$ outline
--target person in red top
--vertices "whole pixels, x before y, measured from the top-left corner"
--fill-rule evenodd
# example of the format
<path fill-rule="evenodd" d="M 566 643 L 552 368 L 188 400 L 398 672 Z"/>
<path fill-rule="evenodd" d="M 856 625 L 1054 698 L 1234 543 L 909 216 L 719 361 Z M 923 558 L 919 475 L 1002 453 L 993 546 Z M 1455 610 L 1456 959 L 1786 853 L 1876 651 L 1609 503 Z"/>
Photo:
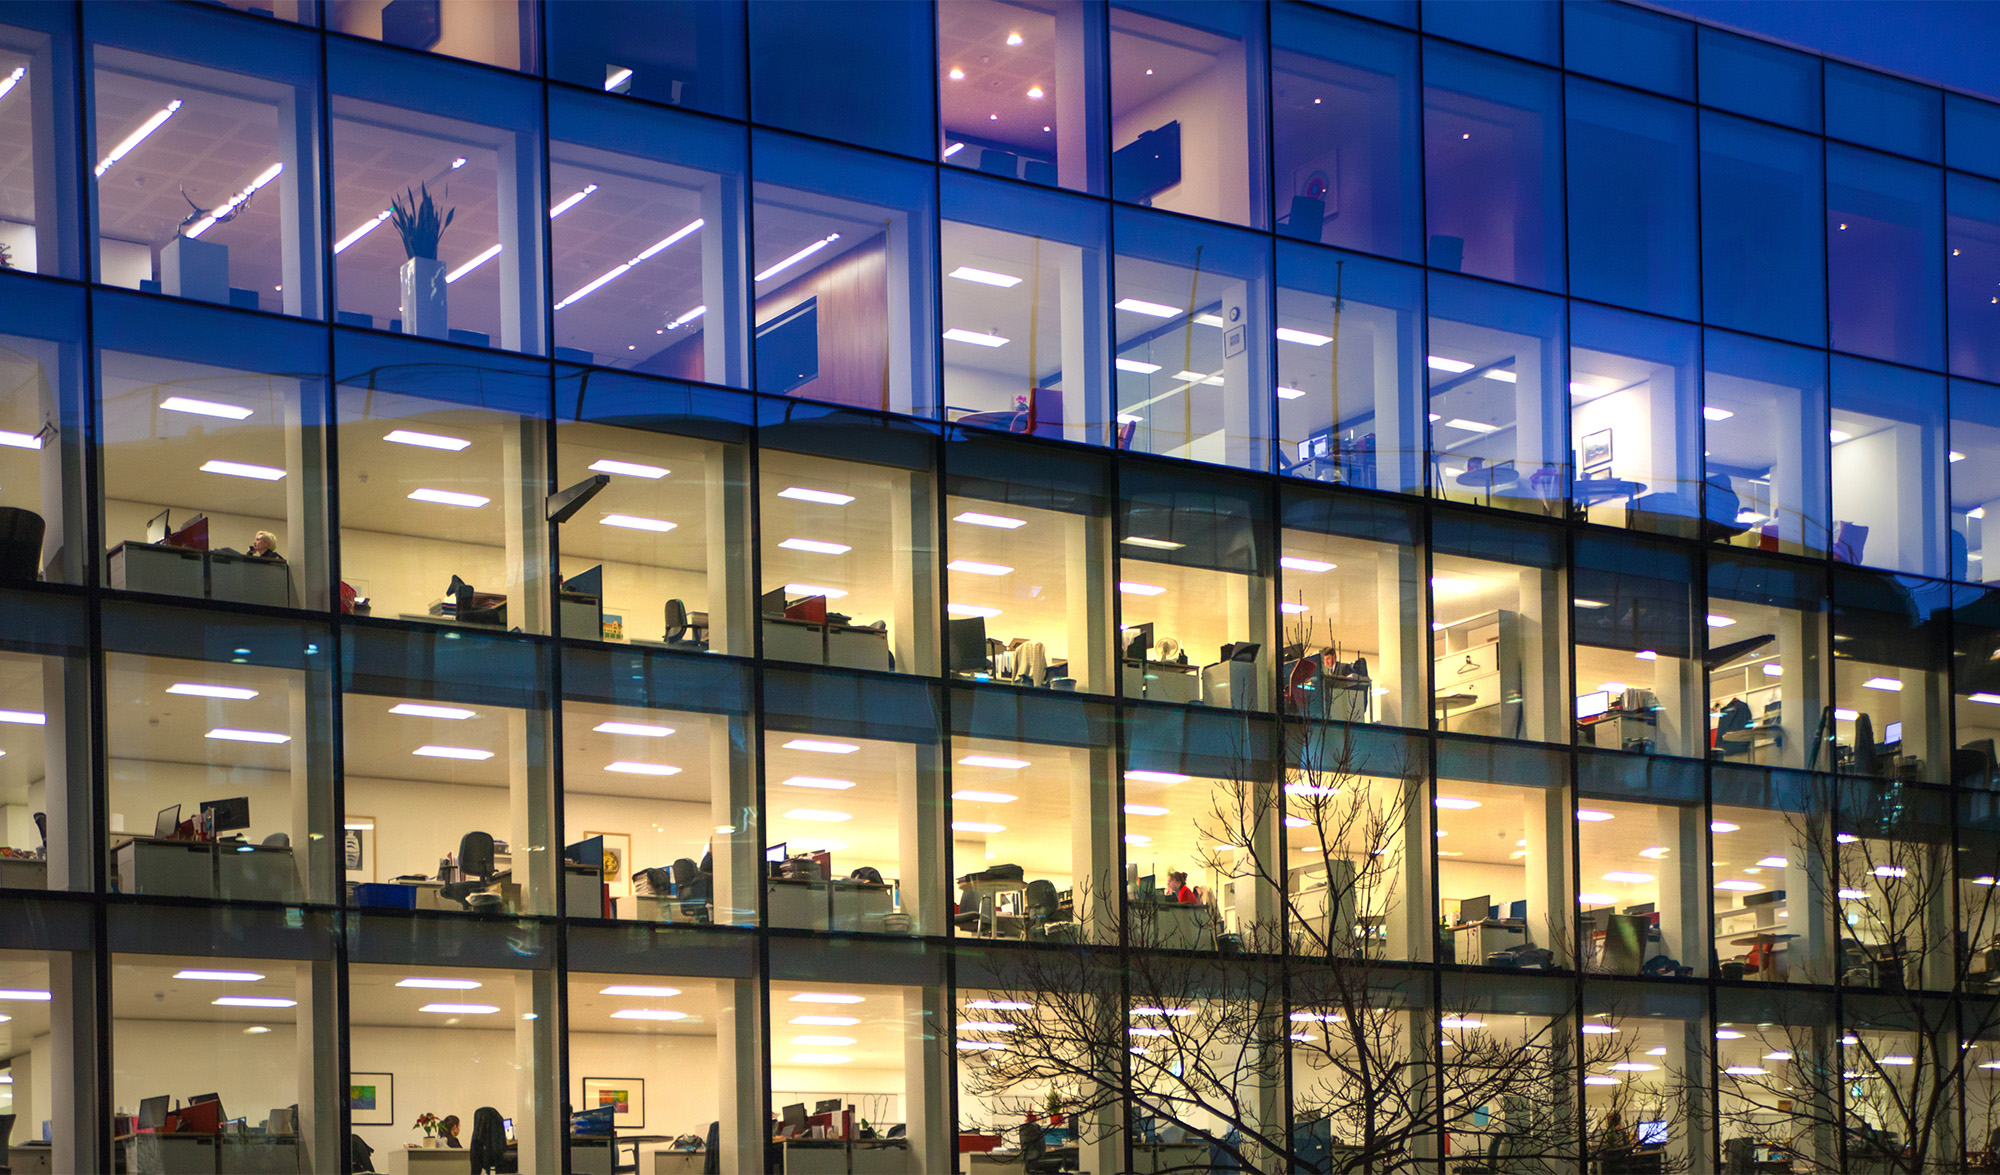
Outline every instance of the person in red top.
<path fill-rule="evenodd" d="M 1170 900 L 1182 904 L 1197 904 L 1199 900 L 1194 890 L 1186 885 L 1187 877 L 1184 871 L 1169 872 L 1168 879 L 1167 892 L 1170 896 Z"/>

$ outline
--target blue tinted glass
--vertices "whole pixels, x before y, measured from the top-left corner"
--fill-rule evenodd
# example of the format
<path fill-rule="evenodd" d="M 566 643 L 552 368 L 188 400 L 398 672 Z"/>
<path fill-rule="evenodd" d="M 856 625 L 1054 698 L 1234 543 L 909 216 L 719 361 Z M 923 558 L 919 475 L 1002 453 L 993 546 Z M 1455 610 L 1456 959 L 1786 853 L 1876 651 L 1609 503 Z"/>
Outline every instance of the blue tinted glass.
<path fill-rule="evenodd" d="M 1694 108 L 1572 78 L 1567 103 L 1570 281 L 1573 295 L 1685 318 L 1697 317 L 1695 125 Z"/>
<path fill-rule="evenodd" d="M 1821 63 L 1819 58 L 1703 26 L 1698 32 L 1699 98 L 1703 104 L 1816 132 L 1821 128 Z"/>
<path fill-rule="evenodd" d="M 1947 471 L 1950 483 L 1949 515 L 1952 532 L 1949 575 L 1954 579 L 1988 583 L 2000 578 L 2000 542 L 1990 552 L 1985 549 L 1985 525 L 1989 513 L 2000 528 L 2000 387 L 1956 379 L 1949 381 L 1950 434 Z"/>
<path fill-rule="evenodd" d="M 1432 482 L 1436 495 L 1456 501 L 1543 514 L 1567 492 L 1565 357 L 1563 302 L 1550 296 L 1434 274 L 1430 282 L 1427 356 Z"/>
<path fill-rule="evenodd" d="M 1702 244 L 1705 318 L 1711 323 L 1819 345 L 1825 342 L 1821 167 L 1821 143 L 1814 139 L 1706 112 L 1702 116 Z"/>
<path fill-rule="evenodd" d="M 1563 268 L 1559 73 L 1429 42 L 1425 52 L 1425 146 L 1428 253 L 1431 266 L 1559 291 Z"/>
<path fill-rule="evenodd" d="M 1710 330 L 1705 336 L 1703 402 L 1707 533 L 1712 540 L 1762 550 L 1815 553 L 1825 551 L 1827 506 L 1826 355 L 1820 352 Z"/>
<path fill-rule="evenodd" d="M 573 84 L 740 118 L 744 107 L 744 74 L 739 64 L 743 50 L 743 11 L 740 5 L 693 0 L 664 0 L 639 6 L 622 0 L 566 0 L 543 5 L 547 26 L 547 50 L 550 76 Z"/>
<path fill-rule="evenodd" d="M 1422 255 L 1415 201 L 1418 189 L 1416 37 L 1300 7 L 1273 10 L 1273 99 L 1276 218 L 1281 235 L 1416 260 Z"/>
<path fill-rule="evenodd" d="M 1825 68 L 1826 134 L 1860 144 L 1934 161 L 1941 160 L 1941 92 L 1931 88 L 1829 61 Z"/>
<path fill-rule="evenodd" d="M 1827 268 L 1831 344 L 1836 349 L 1933 368 L 1942 367 L 1944 341 L 1939 303 L 1943 285 L 1941 174 L 1938 169 L 1837 145 L 1827 148 L 1828 251 Z"/>
<path fill-rule="evenodd" d="M 753 120 L 858 145 L 928 157 L 933 154 L 935 95 L 931 72 L 934 42 L 930 8 L 882 0 L 766 0 L 749 8 L 751 110 Z"/>
<path fill-rule="evenodd" d="M 1947 183 L 1947 241 L 1949 366 L 1952 373 L 2000 382 L 2000 183 L 1951 174 Z"/>
<path fill-rule="evenodd" d="M 1417 24 L 1417 0 L 1309 0 L 1319 6 L 1350 12 L 1382 21 L 1414 28 Z"/>
<path fill-rule="evenodd" d="M 1564 7 L 1564 53 L 1568 69 L 1685 99 L 1694 98 L 1694 23 L 1630 6 L 1578 0 L 1566 0 Z"/>
<path fill-rule="evenodd" d="M 1172 3 L 1165 0 L 1123 0 L 1110 10 L 1111 188 L 1116 200 L 1254 227 L 1265 227 L 1270 207 L 1262 185 L 1268 173 L 1264 48 L 1267 42 L 1263 7 L 1235 0 Z"/>
<path fill-rule="evenodd" d="M 1560 35 L 1557 7 L 1539 0 L 1485 0 L 1479 3 L 1433 3 L 1422 6 L 1423 31 L 1550 64 L 1558 64 Z"/>
<path fill-rule="evenodd" d="M 1945 379 L 1886 365 L 1836 356 L 1832 360 L 1829 479 L 1832 493 L 1832 552 L 1836 560 L 1929 575 L 1944 575 Z"/>
<path fill-rule="evenodd" d="M 1577 303 L 1572 305 L 1569 388 L 1571 444 L 1578 472 L 1571 494 L 1577 510 L 1588 522 L 1693 538 L 1700 515 L 1701 435 L 1698 327 Z"/>
<path fill-rule="evenodd" d="M 1945 97 L 1945 115 L 1946 161 L 1950 167 L 2000 178 L 2000 105 L 1948 93 Z"/>

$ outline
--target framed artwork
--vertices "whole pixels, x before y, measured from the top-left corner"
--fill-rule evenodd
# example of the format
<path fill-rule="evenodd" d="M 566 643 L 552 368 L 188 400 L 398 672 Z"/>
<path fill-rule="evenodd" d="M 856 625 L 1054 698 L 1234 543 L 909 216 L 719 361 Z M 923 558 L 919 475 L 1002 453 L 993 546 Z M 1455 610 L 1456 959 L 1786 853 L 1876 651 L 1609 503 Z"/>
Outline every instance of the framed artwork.
<path fill-rule="evenodd" d="M 1586 470 L 1609 464 L 1613 461 L 1613 441 L 1612 430 L 1607 429 L 1584 436 L 1582 443 L 1581 464 Z"/>
<path fill-rule="evenodd" d="M 364 873 L 365 877 L 350 876 L 347 880 L 372 882 L 376 880 L 376 871 L 372 846 L 375 827 L 374 818 L 349 814 L 344 820 L 342 845 L 343 869 L 349 874 Z"/>
<path fill-rule="evenodd" d="M 385 1073 L 357 1073 L 350 1075 L 349 1090 L 350 1116 L 353 1125 L 395 1125 L 393 1106 L 393 1075 Z"/>
<path fill-rule="evenodd" d="M 614 898 L 630 897 L 632 892 L 629 871 L 631 835 L 618 833 L 585 831 L 581 838 L 602 837 L 604 846 L 603 853 L 603 881 L 609 887 L 608 892 Z"/>
<path fill-rule="evenodd" d="M 641 1128 L 645 1123 L 644 1080 L 636 1078 L 584 1078 L 581 1108 L 586 1110 L 600 1108 L 607 1105 L 615 1106 L 614 1127 L 618 1129 Z"/>

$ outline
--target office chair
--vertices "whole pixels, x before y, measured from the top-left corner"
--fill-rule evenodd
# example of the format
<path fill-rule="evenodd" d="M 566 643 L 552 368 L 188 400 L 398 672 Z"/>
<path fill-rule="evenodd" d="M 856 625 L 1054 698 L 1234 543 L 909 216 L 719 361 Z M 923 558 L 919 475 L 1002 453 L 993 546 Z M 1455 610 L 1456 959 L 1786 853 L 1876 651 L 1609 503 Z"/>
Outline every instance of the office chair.
<path fill-rule="evenodd" d="M 712 895 L 712 876 L 699 871 L 691 859 L 681 857 L 672 863 L 671 870 L 675 893 L 679 896 L 681 912 L 699 922 L 711 922 L 710 900 Z"/>
<path fill-rule="evenodd" d="M 1045 879 L 1037 879 L 1028 883 L 1025 890 L 1024 907 L 1031 935 L 1058 918 L 1058 905 L 1057 890 L 1053 883 Z"/>
<path fill-rule="evenodd" d="M 458 858 L 458 871 L 463 879 L 445 884 L 440 891 L 440 896 L 460 903 L 471 909 L 470 895 L 488 887 L 495 872 L 495 846 L 491 834 L 475 830 L 464 835 L 461 840 Z"/>
<path fill-rule="evenodd" d="M 44 520 L 39 514 L 17 507 L 0 507 L 0 580 L 33 582 L 38 580 L 41 554 L 46 529 Z"/>
<path fill-rule="evenodd" d="M 357 1134 L 350 1134 L 349 1150 L 350 1156 L 349 1168 L 353 1173 L 373 1173 L 377 1171 L 372 1162 L 373 1148 Z"/>
<path fill-rule="evenodd" d="M 705 650 L 707 646 L 707 612 L 688 612 L 683 601 L 677 598 L 666 600 L 664 607 L 664 627 L 663 641 L 670 646 Z"/>
<path fill-rule="evenodd" d="M 7 1164 L 7 1152 L 16 1115 L 12 1114 L 0 1115 L 0 1173 L 10 1172 L 12 1167 Z"/>
<path fill-rule="evenodd" d="M 1043 1126 L 1039 1123 L 1031 1122 L 1022 1124 L 1020 1150 L 1025 1175 L 1051 1175 L 1063 1171 L 1063 1164 L 1060 1160 L 1048 1158 Z"/>
<path fill-rule="evenodd" d="M 507 1149 L 503 1119 L 498 1110 L 489 1106 L 482 1106 L 474 1111 L 471 1139 L 468 1151 L 471 1175 L 501 1175 L 505 1172 L 514 1172 L 518 1167 L 518 1160 Z"/>
<path fill-rule="evenodd" d="M 883 879 L 878 869 L 871 866 L 861 866 L 852 871 L 849 876 L 850 879 L 878 884 L 884 884 Z"/>

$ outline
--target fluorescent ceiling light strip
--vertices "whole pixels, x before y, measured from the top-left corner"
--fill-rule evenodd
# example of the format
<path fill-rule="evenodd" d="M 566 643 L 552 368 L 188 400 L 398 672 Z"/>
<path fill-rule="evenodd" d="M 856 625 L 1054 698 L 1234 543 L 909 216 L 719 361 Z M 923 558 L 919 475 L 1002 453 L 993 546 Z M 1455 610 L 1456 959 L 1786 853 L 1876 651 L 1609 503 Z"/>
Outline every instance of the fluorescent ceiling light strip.
<path fill-rule="evenodd" d="M 23 711 L 0 710 L 0 723 L 31 725 L 46 725 L 46 717 L 44 713 Z"/>
<path fill-rule="evenodd" d="M 254 982 L 263 980 L 266 976 L 260 973 L 213 970 L 187 969 L 176 972 L 173 979 L 210 982 Z"/>
<path fill-rule="evenodd" d="M 424 745 L 411 752 L 415 756 L 471 761 L 483 761 L 493 758 L 495 753 L 487 750 L 436 745 Z"/>
<path fill-rule="evenodd" d="M 590 471 L 634 476 L 654 480 L 666 477 L 670 471 L 666 468 L 611 459 L 599 459 L 587 467 Z"/>
<path fill-rule="evenodd" d="M 698 218 L 679 230 L 651 246 L 628 261 L 619 265 L 574 292 L 557 304 L 554 309 L 560 310 L 577 302 L 630 269 L 683 239 L 704 226 L 704 219 Z"/>
<path fill-rule="evenodd" d="M 964 766 L 989 768 L 1005 770 L 1020 770 L 1032 765 L 1029 760 L 1007 756 L 980 754 L 968 754 L 957 760 L 958 764 Z"/>
<path fill-rule="evenodd" d="M 860 749 L 858 745 L 835 741 L 806 738 L 794 738 L 781 745 L 785 749 L 823 753 L 846 754 L 855 752 Z"/>
<path fill-rule="evenodd" d="M 0 446 L 12 447 L 39 450 L 44 446 L 40 435 L 15 432 L 7 430 L 0 430 Z"/>
<path fill-rule="evenodd" d="M 831 587 L 800 583 L 789 583 L 783 586 L 786 591 L 794 595 L 803 596 L 823 596 L 829 600 L 845 598 L 848 593 L 842 589 Z"/>
<path fill-rule="evenodd" d="M 4 81 L 0 81 L 0 98 L 4 98 L 19 82 L 25 75 L 26 67 L 22 66 L 15 69 Z"/>
<path fill-rule="evenodd" d="M 504 247 L 500 244 L 496 243 L 457 269 L 447 274 L 446 281 L 448 285 L 454 283 L 500 253 Z"/>
<path fill-rule="evenodd" d="M 687 1013 L 670 1009 L 623 1009 L 612 1012 L 610 1018 L 636 1020 L 667 1022 L 679 1021 L 689 1018 Z"/>
<path fill-rule="evenodd" d="M 159 403 L 160 409 L 241 421 L 254 414 L 254 410 L 235 405 L 202 400 L 179 396 L 170 396 Z"/>
<path fill-rule="evenodd" d="M 1148 316 L 1162 318 L 1171 318 L 1179 316 L 1182 312 L 1178 307 L 1132 298 L 1125 298 L 1115 304 L 1115 309 L 1123 310 Z"/>
<path fill-rule="evenodd" d="M 276 745 L 290 742 L 291 736 L 283 733 L 217 727 L 210 730 L 205 737 L 221 741 L 234 741 Z"/>
<path fill-rule="evenodd" d="M 384 210 L 375 217 L 366 222 L 335 243 L 332 251 L 336 256 L 359 241 L 375 228 L 389 219 L 392 214 L 390 210 Z"/>
<path fill-rule="evenodd" d="M 491 499 L 479 495 L 428 488 L 419 488 L 406 496 L 412 500 L 471 508 L 484 507 Z"/>
<path fill-rule="evenodd" d="M 1287 327 L 1278 327 L 1275 332 L 1276 338 L 1280 340 L 1315 347 L 1326 346 L 1333 341 L 1332 337 Z"/>
<path fill-rule="evenodd" d="M 222 996 L 211 1001 L 212 1006 L 262 1008 L 291 1008 L 297 1006 L 297 1001 L 288 998 L 244 996 Z"/>
<path fill-rule="evenodd" d="M 947 565 L 947 570 L 990 577 L 997 577 L 1011 574 L 1015 568 L 1009 566 L 962 559 L 950 561 Z"/>
<path fill-rule="evenodd" d="M 598 185 L 590 183 L 552 207 L 548 215 L 552 220 L 582 201 L 598 189 Z"/>
<path fill-rule="evenodd" d="M 1000 288 L 1011 288 L 1021 283 L 1024 278 L 968 266 L 960 266 L 952 271 L 946 276 Z"/>
<path fill-rule="evenodd" d="M 1012 530 L 1025 525 L 1025 520 L 1009 517 L 970 511 L 965 511 L 954 517 L 952 521 L 1000 529 Z"/>
<path fill-rule="evenodd" d="M 1115 360 L 1115 365 L 1118 370 L 1150 375 L 1161 370 L 1161 365 L 1122 357 Z"/>
<path fill-rule="evenodd" d="M 675 329 L 687 325 L 703 315 L 706 310 L 705 304 L 696 307 L 675 319 L 669 324 L 668 329 Z"/>
<path fill-rule="evenodd" d="M 757 274 L 754 280 L 760 282 L 767 280 L 819 251 L 831 243 L 840 239 L 840 233 L 833 233 L 822 239 L 816 241 L 767 269 Z"/>
<path fill-rule="evenodd" d="M 228 200 L 219 208 L 213 210 L 183 234 L 190 239 L 197 238 L 221 218 L 230 214 L 245 201 L 276 177 L 282 171 L 283 163 L 275 163 L 265 170 L 243 190 Z"/>
<path fill-rule="evenodd" d="M 631 68 L 621 67 L 607 77 L 603 87 L 606 92 L 612 92 L 631 78 L 634 72 Z"/>
<path fill-rule="evenodd" d="M 1019 799 L 1016 795 L 1009 793 L 968 789 L 954 790 L 951 796 L 954 801 L 974 803 L 1010 803 Z"/>
<path fill-rule="evenodd" d="M 810 553 L 836 555 L 848 553 L 852 548 L 845 544 L 795 537 L 782 540 L 777 546 L 787 549 Z"/>
<path fill-rule="evenodd" d="M 945 608 L 948 615 L 960 617 L 969 617 L 992 618 L 1003 614 L 1001 609 L 992 607 L 961 603 L 948 603 Z M 1993 696 L 1994 703 L 2000 703 L 2000 696 Z M 1975 696 L 1972 700 L 1981 700 Z"/>
<path fill-rule="evenodd" d="M 789 777 L 781 781 L 781 786 L 788 786 L 824 790 L 847 790 L 856 786 L 853 781 L 836 778 L 798 775 Z"/>
<path fill-rule="evenodd" d="M 154 113 L 149 119 L 117 145 L 95 168 L 95 175 L 99 177 L 128 154 L 169 119 L 183 104 L 180 99 L 170 101 L 165 108 Z"/>
<path fill-rule="evenodd" d="M 420 1012 L 439 1014 L 487 1015 L 497 1013 L 501 1010 L 495 1005 L 481 1004 L 431 1003 L 418 1008 Z"/>
<path fill-rule="evenodd" d="M 855 501 L 854 495 L 812 489 L 798 486 L 791 486 L 778 492 L 777 497 L 833 505 L 844 505 Z"/>
<path fill-rule="evenodd" d="M 204 463 L 199 469 L 204 472 L 268 481 L 280 480 L 285 477 L 286 471 L 282 469 L 223 460 L 214 459 Z"/>
<path fill-rule="evenodd" d="M 247 688 L 222 686 L 199 683 L 181 682 L 168 687 L 165 693 L 233 700 L 248 700 L 259 696 L 259 691 Z"/>
<path fill-rule="evenodd" d="M 633 761 L 615 761 L 606 765 L 605 771 L 613 773 L 639 775 L 653 777 L 665 777 L 679 774 L 682 769 L 674 765 L 645 763 Z"/>
<path fill-rule="evenodd" d="M 1001 336 L 954 327 L 944 331 L 942 336 L 945 340 L 959 342 L 989 348 L 996 348 L 1006 345 L 1010 340 Z"/>
<path fill-rule="evenodd" d="M 388 442 L 455 452 L 469 447 L 472 442 L 466 439 L 436 434 L 432 434 L 408 430 L 398 429 L 385 435 L 384 440 Z"/>
<path fill-rule="evenodd" d="M 681 989 L 668 986 L 610 985 L 600 991 L 600 995 L 612 995 L 645 998 L 670 998 L 681 994 Z"/>
<path fill-rule="evenodd" d="M 847 993 L 805 992 L 791 996 L 789 1002 L 827 1004 L 856 1004 L 864 1002 L 865 997 Z"/>
<path fill-rule="evenodd" d="M 600 524 L 627 529 L 641 530 L 656 533 L 666 533 L 675 529 L 677 524 L 666 520 L 623 514 L 608 514 L 599 519 Z"/>
<path fill-rule="evenodd" d="M 463 720 L 475 717 L 476 712 L 470 709 L 455 707 L 416 703 L 401 703 L 391 708 L 389 713 L 399 715 L 451 720 Z"/>
<path fill-rule="evenodd" d="M 476 980 L 443 978 L 410 977 L 399 981 L 394 985 L 399 988 L 449 990 L 469 990 L 481 988 L 482 983 Z"/>
<path fill-rule="evenodd" d="M 594 732 L 621 735 L 629 735 L 641 737 L 658 738 L 671 736 L 674 732 L 673 727 L 618 721 L 604 721 L 593 728 Z"/>

